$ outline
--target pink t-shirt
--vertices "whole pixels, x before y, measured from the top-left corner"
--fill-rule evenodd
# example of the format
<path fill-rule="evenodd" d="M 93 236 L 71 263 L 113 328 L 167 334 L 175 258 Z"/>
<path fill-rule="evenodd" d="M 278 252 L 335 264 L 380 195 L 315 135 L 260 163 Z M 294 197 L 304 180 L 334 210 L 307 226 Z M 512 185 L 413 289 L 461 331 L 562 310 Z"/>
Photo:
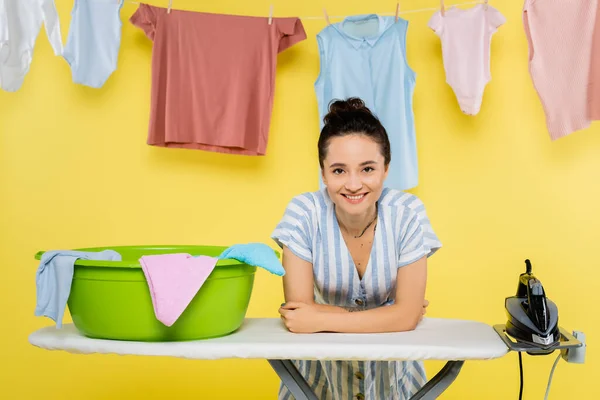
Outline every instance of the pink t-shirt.
<path fill-rule="evenodd" d="M 594 29 L 592 37 L 592 45 L 588 92 L 588 118 L 593 121 L 600 120 L 600 2 L 597 2 L 595 12 Z"/>
<path fill-rule="evenodd" d="M 558 0 L 525 0 L 522 16 L 529 49 L 529 69 L 532 81 L 539 97 L 546 117 L 546 125 L 551 140 L 556 140 L 577 131 L 589 127 L 591 122 L 588 116 L 588 91 L 590 80 L 590 65 L 592 58 L 592 39 L 595 21 L 597 0 L 572 1 Z"/>
<path fill-rule="evenodd" d="M 157 146 L 194 149 L 248 155 L 265 155 L 272 110 L 277 54 L 298 42 L 306 39 L 306 34 L 299 18 L 272 18 L 272 24 L 268 25 L 268 18 L 204 13 L 171 9 L 170 15 L 165 8 L 141 4 L 130 19 L 131 23 L 142 29 L 153 42 L 152 63 L 151 113 L 149 123 L 148 144 Z"/>

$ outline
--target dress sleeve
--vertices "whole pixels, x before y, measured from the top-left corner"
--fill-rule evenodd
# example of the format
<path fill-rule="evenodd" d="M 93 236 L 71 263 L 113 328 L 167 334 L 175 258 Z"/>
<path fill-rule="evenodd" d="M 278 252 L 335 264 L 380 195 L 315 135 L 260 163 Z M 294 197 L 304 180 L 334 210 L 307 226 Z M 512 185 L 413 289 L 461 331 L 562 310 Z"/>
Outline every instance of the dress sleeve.
<path fill-rule="evenodd" d="M 491 32 L 495 32 L 499 27 L 505 23 L 506 23 L 506 20 L 504 16 L 495 8 L 489 5 L 488 6 L 487 12 L 486 14 L 489 27 Z"/>
<path fill-rule="evenodd" d="M 440 35 L 442 31 L 443 27 L 443 18 L 440 12 L 438 11 L 434 13 L 428 22 L 428 27 L 434 31 L 437 35 Z"/>
<path fill-rule="evenodd" d="M 130 18 L 130 22 L 135 26 L 143 30 L 146 35 L 150 40 L 154 40 L 156 24 L 157 20 L 157 12 L 156 8 L 146 4 L 140 4 L 138 8 Z"/>
<path fill-rule="evenodd" d="M 63 45 L 61 35 L 61 31 L 58 13 L 55 4 L 53 0 L 42 0 L 41 4 L 43 19 L 47 36 L 49 40 L 55 55 L 63 55 Z"/>
<path fill-rule="evenodd" d="M 280 248 L 284 246 L 288 247 L 295 255 L 308 262 L 313 262 L 312 255 L 312 226 L 309 205 L 299 197 L 295 197 L 288 205 L 282 218 L 270 237 L 277 243 Z"/>
<path fill-rule="evenodd" d="M 397 239 L 398 257 L 398 268 L 412 263 L 425 256 L 429 257 L 435 253 L 442 245 L 434 231 L 431 225 L 422 202 L 417 199 L 413 203 L 417 207 L 404 209 L 402 213 L 399 213 L 396 230 L 399 234 Z"/>
<path fill-rule="evenodd" d="M 276 22 L 277 29 L 280 35 L 279 45 L 278 48 L 278 52 L 281 52 L 292 46 L 297 43 L 307 38 L 307 36 L 302 23 L 299 18 L 277 18 L 279 19 L 274 19 Z"/>

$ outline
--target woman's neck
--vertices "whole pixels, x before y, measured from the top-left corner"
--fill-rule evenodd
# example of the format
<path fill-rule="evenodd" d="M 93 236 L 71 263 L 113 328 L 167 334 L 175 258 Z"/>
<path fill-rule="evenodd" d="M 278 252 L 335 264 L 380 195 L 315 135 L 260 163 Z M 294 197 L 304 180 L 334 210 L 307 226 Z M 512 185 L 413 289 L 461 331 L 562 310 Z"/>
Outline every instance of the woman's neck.
<path fill-rule="evenodd" d="M 349 235 L 357 236 L 361 235 L 370 224 L 372 224 L 377 215 L 377 206 L 374 204 L 365 214 L 359 215 L 351 215 L 344 212 L 336 207 L 336 216 L 339 224 L 342 229 L 346 231 Z"/>

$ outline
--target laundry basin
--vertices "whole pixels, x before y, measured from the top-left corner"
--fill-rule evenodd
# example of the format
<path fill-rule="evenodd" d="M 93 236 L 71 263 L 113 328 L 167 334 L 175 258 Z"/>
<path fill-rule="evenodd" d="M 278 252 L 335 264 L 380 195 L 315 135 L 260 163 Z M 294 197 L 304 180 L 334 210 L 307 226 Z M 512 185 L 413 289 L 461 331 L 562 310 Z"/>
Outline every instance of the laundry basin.
<path fill-rule="evenodd" d="M 187 253 L 194 256 L 201 255 L 217 257 L 227 248 L 214 246 L 119 246 L 75 249 L 79 251 L 94 251 L 113 250 L 121 255 L 123 261 L 114 261 L 78 260 L 75 264 L 74 273 L 68 306 L 74 325 L 83 335 L 93 338 L 142 341 L 176 341 L 204 339 L 224 336 L 231 333 L 240 327 L 245 317 L 252 292 L 256 267 L 231 259 L 219 260 L 213 271 L 185 310 L 174 324 L 168 327 L 156 319 L 148 285 L 139 260 L 142 256 L 171 253 Z M 36 253 L 36 259 L 40 259 L 43 252 Z"/>

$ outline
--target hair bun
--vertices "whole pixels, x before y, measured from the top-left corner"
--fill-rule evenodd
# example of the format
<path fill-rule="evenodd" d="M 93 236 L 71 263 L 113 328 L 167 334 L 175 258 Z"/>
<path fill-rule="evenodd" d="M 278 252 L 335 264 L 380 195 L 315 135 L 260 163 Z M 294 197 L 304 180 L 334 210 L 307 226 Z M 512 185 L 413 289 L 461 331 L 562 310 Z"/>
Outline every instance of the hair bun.
<path fill-rule="evenodd" d="M 363 111 L 368 110 L 363 100 L 359 98 L 349 98 L 345 100 L 337 100 L 331 103 L 329 108 L 329 112 L 334 113 L 346 112 L 359 111 Z"/>
<path fill-rule="evenodd" d="M 359 98 L 354 97 L 344 100 L 336 100 L 329 104 L 329 113 L 325 116 L 324 121 L 327 124 L 333 123 L 336 120 L 343 119 L 341 114 L 355 112 L 365 112 L 371 114 L 370 110 L 366 106 L 363 100 Z"/>

